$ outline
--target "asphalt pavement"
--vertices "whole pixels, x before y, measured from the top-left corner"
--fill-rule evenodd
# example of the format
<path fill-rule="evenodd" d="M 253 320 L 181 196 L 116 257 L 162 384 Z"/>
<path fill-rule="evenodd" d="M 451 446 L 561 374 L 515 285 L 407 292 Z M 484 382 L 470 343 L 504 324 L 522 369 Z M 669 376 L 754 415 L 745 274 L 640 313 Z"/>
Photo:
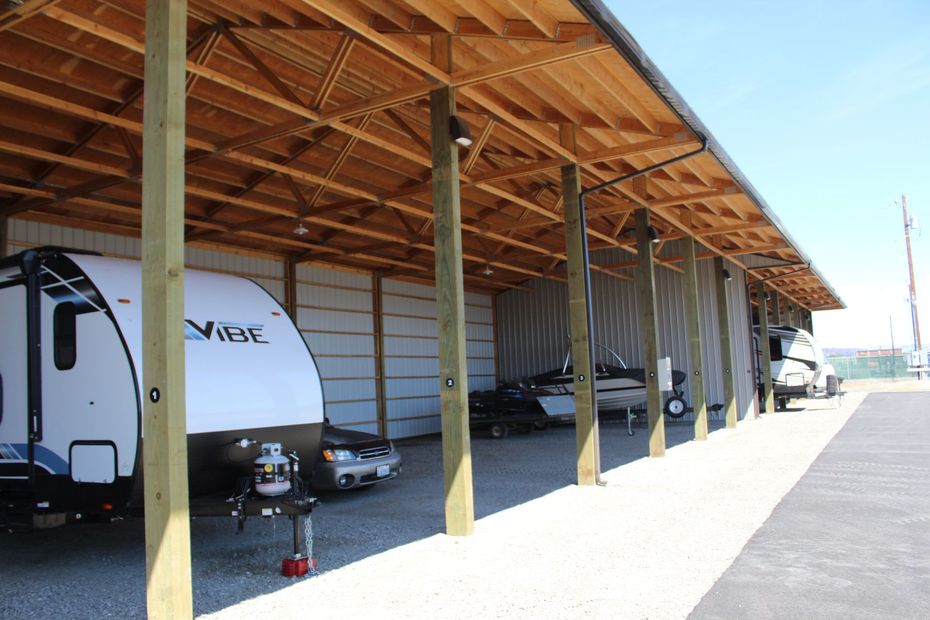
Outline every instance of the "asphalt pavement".
<path fill-rule="evenodd" d="M 871 393 L 745 547 L 740 555 L 695 608 L 689 618 L 753 618 L 930 618 L 930 393 Z"/>

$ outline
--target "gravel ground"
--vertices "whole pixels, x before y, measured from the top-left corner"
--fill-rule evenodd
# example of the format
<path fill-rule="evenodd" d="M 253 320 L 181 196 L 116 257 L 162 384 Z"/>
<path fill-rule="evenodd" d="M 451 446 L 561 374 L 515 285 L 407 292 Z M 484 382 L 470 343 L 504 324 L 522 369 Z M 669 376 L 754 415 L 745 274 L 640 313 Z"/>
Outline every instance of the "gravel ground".
<path fill-rule="evenodd" d="M 669 448 L 666 458 L 648 460 L 645 428 L 628 438 L 624 424 L 601 424 L 601 455 L 606 487 L 576 487 L 574 483 L 574 428 L 564 426 L 498 441 L 473 438 L 476 517 L 475 536 L 454 539 L 443 534 L 441 447 L 436 436 L 397 443 L 404 457 L 404 473 L 398 479 L 366 491 L 324 496 L 314 519 L 320 575 L 295 581 L 277 576 L 279 561 L 290 548 L 290 524 L 285 520 L 249 520 L 244 534 L 235 536 L 231 519 L 197 519 L 192 524 L 195 613 L 208 618 L 247 618 L 272 612 L 298 618 L 322 603 L 327 614 L 380 615 L 401 618 L 459 618 L 471 613 L 513 617 L 581 615 L 590 617 L 677 618 L 689 613 L 866 395 L 848 394 L 841 409 L 826 401 L 809 401 L 806 410 L 794 409 L 741 423 L 735 431 L 722 430 L 717 420 L 708 442 L 692 442 L 690 424 L 666 424 Z M 0 536 L 0 618 L 132 618 L 145 616 L 143 524 L 134 520 L 107 524 L 85 524 L 27 535 Z"/>

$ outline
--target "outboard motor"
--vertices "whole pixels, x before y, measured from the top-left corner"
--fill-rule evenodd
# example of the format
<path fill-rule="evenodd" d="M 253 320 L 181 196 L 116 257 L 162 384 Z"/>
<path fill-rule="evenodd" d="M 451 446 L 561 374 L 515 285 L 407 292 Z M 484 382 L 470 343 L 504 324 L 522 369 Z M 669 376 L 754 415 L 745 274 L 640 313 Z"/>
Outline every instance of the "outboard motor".
<path fill-rule="evenodd" d="M 291 460 L 286 456 L 282 455 L 282 447 L 280 443 L 262 443 L 261 454 L 254 462 L 254 482 L 256 494 L 266 496 L 274 496 L 283 494 L 291 490 Z"/>

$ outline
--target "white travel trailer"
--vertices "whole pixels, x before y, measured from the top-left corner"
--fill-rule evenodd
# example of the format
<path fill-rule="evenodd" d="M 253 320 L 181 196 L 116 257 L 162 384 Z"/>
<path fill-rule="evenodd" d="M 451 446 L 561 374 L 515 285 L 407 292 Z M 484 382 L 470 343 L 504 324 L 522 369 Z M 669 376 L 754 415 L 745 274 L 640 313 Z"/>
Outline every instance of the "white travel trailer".
<path fill-rule="evenodd" d="M 782 406 L 788 398 L 813 396 L 814 387 L 821 375 L 825 362 L 823 351 L 811 333 L 792 326 L 775 325 L 768 328 L 773 387 L 775 398 Z M 754 326 L 754 337 L 757 359 L 761 359 L 761 348 L 759 342 L 759 328 Z M 761 388 L 761 368 L 759 384 Z"/>
<path fill-rule="evenodd" d="M 142 495 L 142 397 L 142 324 L 141 263 L 56 248 L 39 248 L 0 260 L 0 505 L 0 513 L 32 505 L 34 513 L 117 512 L 140 505 Z M 279 442 L 301 455 L 308 475 L 318 452 L 324 417 L 322 387 L 315 361 L 297 328 L 275 299 L 257 284 L 245 278 L 188 269 L 185 276 L 186 394 L 190 496 L 231 491 L 242 477 L 253 475 L 253 463 L 260 449 L 253 442 Z"/>

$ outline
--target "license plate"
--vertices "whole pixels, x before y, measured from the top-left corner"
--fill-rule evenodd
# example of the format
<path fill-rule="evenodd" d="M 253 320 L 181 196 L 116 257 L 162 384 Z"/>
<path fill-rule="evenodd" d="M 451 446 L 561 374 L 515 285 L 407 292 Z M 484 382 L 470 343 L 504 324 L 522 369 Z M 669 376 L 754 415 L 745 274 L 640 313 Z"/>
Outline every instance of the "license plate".
<path fill-rule="evenodd" d="M 377 467 L 376 472 L 377 477 L 381 478 L 390 475 L 390 465 L 381 465 Z"/>

